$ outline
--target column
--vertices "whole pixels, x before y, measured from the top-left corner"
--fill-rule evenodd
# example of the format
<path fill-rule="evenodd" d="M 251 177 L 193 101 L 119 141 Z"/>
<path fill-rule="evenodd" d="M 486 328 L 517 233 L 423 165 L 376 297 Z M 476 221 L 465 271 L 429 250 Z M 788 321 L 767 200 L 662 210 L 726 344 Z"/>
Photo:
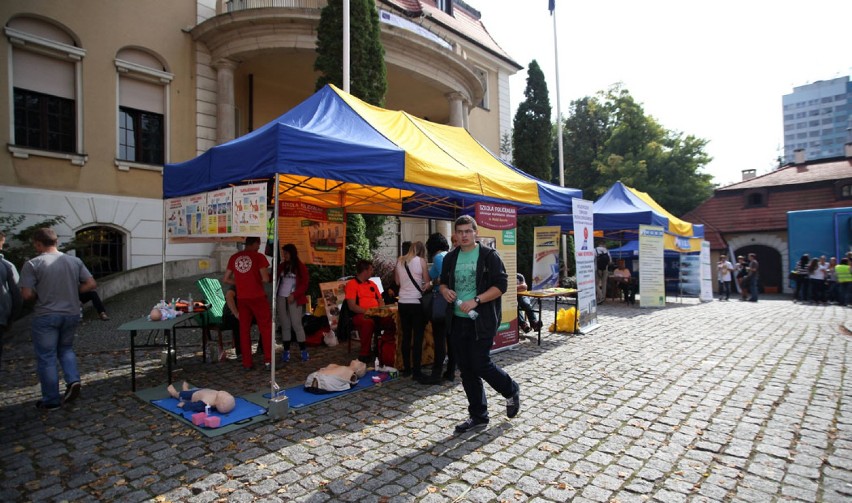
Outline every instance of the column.
<path fill-rule="evenodd" d="M 238 63 L 227 58 L 223 58 L 215 62 L 214 66 L 217 71 L 217 132 L 216 144 L 222 144 L 235 138 L 235 109 L 234 86 L 234 69 L 237 67 Z"/>
<path fill-rule="evenodd" d="M 449 102 L 449 125 L 459 127 L 464 127 L 465 125 L 463 97 L 459 92 L 453 92 L 445 95 Z"/>

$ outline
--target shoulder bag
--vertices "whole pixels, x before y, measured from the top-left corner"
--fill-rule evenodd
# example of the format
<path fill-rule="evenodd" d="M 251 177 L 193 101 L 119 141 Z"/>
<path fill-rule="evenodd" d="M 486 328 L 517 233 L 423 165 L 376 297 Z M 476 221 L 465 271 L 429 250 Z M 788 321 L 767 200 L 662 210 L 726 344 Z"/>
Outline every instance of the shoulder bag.
<path fill-rule="evenodd" d="M 415 280 L 407 264 L 403 259 L 403 264 L 408 275 L 412 283 L 421 295 L 420 301 L 425 321 L 432 319 L 433 305 L 433 291 L 424 292 L 421 288 L 419 282 Z"/>

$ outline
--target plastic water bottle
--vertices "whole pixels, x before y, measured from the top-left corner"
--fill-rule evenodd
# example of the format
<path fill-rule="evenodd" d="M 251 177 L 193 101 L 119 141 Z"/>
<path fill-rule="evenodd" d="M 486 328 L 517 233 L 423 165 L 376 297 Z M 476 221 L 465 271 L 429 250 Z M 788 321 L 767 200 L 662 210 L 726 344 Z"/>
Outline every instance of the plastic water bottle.
<path fill-rule="evenodd" d="M 193 298 L 191 293 L 189 293 L 188 300 L 188 313 L 192 313 L 194 310 Z"/>
<path fill-rule="evenodd" d="M 468 315 L 470 319 L 474 320 L 479 316 L 478 312 L 472 309 L 466 314 Z M 461 306 L 463 302 L 459 299 L 457 298 L 455 302 L 456 306 Z"/>

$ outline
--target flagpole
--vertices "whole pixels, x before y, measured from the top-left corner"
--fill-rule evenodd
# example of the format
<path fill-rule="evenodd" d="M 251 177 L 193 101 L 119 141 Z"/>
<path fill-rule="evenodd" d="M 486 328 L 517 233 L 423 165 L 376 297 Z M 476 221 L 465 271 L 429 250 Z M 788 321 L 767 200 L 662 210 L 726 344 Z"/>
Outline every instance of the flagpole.
<path fill-rule="evenodd" d="M 346 93 L 350 93 L 350 0 L 343 0 L 343 89 Z"/>
<path fill-rule="evenodd" d="M 556 92 L 557 114 L 557 128 L 558 160 L 559 186 L 565 187 L 564 169 L 563 135 L 561 117 L 561 107 L 559 77 L 557 26 L 555 8 L 555 0 L 551 0 L 549 4 L 553 25 L 554 52 L 555 58 Z M 564 265 L 564 273 L 567 277 L 567 234 L 561 233 L 562 261 Z"/>

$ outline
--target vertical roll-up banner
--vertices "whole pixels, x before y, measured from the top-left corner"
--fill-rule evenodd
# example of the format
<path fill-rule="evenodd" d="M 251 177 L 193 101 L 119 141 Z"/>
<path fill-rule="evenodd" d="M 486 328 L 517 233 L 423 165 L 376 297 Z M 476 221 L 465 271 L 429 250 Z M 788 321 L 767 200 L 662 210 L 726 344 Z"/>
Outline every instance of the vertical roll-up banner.
<path fill-rule="evenodd" d="M 576 268 L 577 291 L 577 306 L 579 319 L 578 326 L 581 333 L 587 333 L 598 326 L 595 283 L 595 257 L 594 234 L 593 202 L 587 200 L 572 198 L 572 207 L 574 227 L 574 244 Z"/>
<path fill-rule="evenodd" d="M 532 278 L 527 278 L 528 284 L 531 290 L 540 290 L 559 286 L 559 239 L 561 226 L 543 226 L 534 228 L 534 234 L 532 274 Z"/>
<path fill-rule="evenodd" d="M 475 210 L 475 216 L 478 226 L 478 234 L 480 246 L 489 247 L 497 250 L 505 266 L 508 277 L 508 290 L 501 298 L 502 318 L 492 347 L 492 351 L 503 349 L 519 344 L 519 336 L 517 328 L 517 303 L 516 284 L 517 264 L 516 243 L 517 207 L 488 203 L 477 203 Z"/>
<path fill-rule="evenodd" d="M 701 241 L 700 266 L 700 280 L 701 284 L 700 289 L 700 300 L 704 302 L 713 302 L 712 279 L 712 271 L 710 257 L 710 243 L 707 241 Z"/>
<path fill-rule="evenodd" d="M 658 226 L 639 225 L 639 291 L 641 308 L 660 307 L 665 307 L 665 284 L 663 252 L 664 248 L 664 229 Z"/>

